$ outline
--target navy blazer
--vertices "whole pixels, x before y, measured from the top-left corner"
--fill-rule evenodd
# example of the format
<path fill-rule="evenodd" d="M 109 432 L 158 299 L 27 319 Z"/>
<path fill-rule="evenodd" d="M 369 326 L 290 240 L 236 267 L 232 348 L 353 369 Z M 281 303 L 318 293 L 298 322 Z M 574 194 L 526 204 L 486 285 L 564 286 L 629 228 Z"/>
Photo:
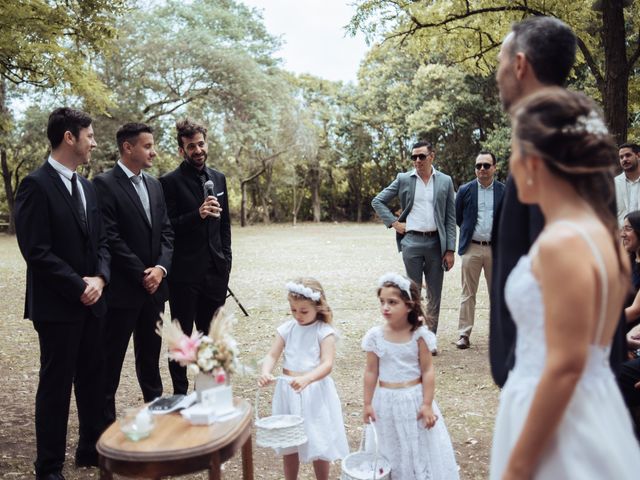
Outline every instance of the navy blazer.
<path fill-rule="evenodd" d="M 456 196 L 456 222 L 460 229 L 459 245 L 458 254 L 463 256 L 471 242 L 477 221 L 478 211 L 478 181 L 475 179 L 460 187 Z M 505 185 L 501 182 L 494 180 L 493 187 L 494 200 L 493 205 L 494 220 L 498 214 L 505 190 Z"/>

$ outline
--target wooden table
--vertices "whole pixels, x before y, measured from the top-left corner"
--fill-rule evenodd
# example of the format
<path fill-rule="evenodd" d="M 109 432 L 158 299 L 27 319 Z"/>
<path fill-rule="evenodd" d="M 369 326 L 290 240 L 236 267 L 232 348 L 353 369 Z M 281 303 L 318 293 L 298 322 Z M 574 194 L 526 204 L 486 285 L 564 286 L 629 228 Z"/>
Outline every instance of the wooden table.
<path fill-rule="evenodd" d="M 102 435 L 96 445 L 100 456 L 100 479 L 111 480 L 114 473 L 130 477 L 157 479 L 170 475 L 180 475 L 209 469 L 209 480 L 219 480 L 221 464 L 230 458 L 241 448 L 242 456 L 243 480 L 253 480 L 253 466 L 251 433 L 252 423 L 252 409 L 248 401 L 235 398 L 235 403 L 242 413 L 230 420 L 209 425 L 192 425 L 178 413 L 153 416 L 156 424 L 150 436 L 137 442 L 129 441 L 121 431 L 117 422 L 111 425 Z"/>

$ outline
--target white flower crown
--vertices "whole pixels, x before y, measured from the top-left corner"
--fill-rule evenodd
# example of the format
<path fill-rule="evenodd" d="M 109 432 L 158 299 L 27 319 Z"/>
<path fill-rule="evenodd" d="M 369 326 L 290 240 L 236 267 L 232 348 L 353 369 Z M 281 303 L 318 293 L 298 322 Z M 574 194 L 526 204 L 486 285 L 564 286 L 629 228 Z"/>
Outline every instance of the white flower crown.
<path fill-rule="evenodd" d="M 378 286 L 383 287 L 385 283 L 391 283 L 397 286 L 401 290 L 405 292 L 408 296 L 410 300 L 412 300 L 411 289 L 410 291 L 411 284 L 410 280 L 396 273 L 390 272 L 381 276 L 378 280 Z"/>
<path fill-rule="evenodd" d="M 292 282 L 288 282 L 284 287 L 291 293 L 307 298 L 316 302 L 320 300 L 321 296 L 321 293 L 312 289 L 301 284 Z"/>
<path fill-rule="evenodd" d="M 601 136 L 607 135 L 609 132 L 603 120 L 595 111 L 591 110 L 588 115 L 584 115 L 578 116 L 574 124 L 563 127 L 561 131 L 564 133 L 586 133 Z"/>

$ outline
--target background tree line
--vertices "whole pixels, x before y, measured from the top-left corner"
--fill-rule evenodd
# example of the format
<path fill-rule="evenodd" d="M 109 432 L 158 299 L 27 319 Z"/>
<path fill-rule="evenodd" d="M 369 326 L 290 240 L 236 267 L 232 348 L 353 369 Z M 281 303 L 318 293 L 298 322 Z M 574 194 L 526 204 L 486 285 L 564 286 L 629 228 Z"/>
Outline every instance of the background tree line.
<path fill-rule="evenodd" d="M 366 221 L 373 216 L 369 200 L 399 172 L 410 168 L 409 148 L 418 138 L 432 141 L 437 151 L 436 167 L 452 175 L 456 186 L 473 178 L 472 160 L 482 148 L 495 152 L 500 162 L 499 175 L 506 176 L 510 128 L 499 104 L 494 74 L 500 43 L 512 23 L 530 15 L 553 15 L 570 24 L 579 38 L 579 56 L 569 87 L 586 92 L 602 104 L 607 121 L 619 140 L 640 140 L 640 88 L 638 64 L 640 53 L 640 2 L 622 0 L 566 2 L 562 0 L 464 1 L 360 0 L 349 30 L 366 32 L 372 46 L 359 68 L 357 84 L 333 82 L 307 75 L 294 75 L 282 69 L 277 54 L 280 40 L 267 33 L 260 14 L 236 0 L 202 0 L 191 3 L 167 0 L 144 7 L 133 0 L 19 1 L 0 4 L 0 164 L 4 187 L 0 197 L 0 211 L 10 214 L 19 180 L 43 162 L 47 154 L 46 121 L 49 110 L 66 103 L 91 112 L 99 146 L 86 173 L 89 177 L 112 166 L 118 157 L 114 138 L 117 127 L 128 121 L 144 121 L 155 127 L 159 153 L 152 174 L 160 175 L 174 168 L 179 161 L 173 128 L 176 118 L 188 115 L 209 126 L 210 163 L 228 176 L 231 213 L 240 223 L 337 220 Z"/>

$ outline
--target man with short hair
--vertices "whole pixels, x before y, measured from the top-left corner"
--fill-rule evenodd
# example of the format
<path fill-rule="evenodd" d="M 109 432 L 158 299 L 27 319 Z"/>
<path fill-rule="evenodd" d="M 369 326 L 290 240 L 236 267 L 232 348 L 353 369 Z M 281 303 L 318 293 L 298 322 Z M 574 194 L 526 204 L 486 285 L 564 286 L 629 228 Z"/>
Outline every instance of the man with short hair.
<path fill-rule="evenodd" d="M 517 101 L 547 86 L 563 86 L 575 61 L 576 37 L 568 26 L 556 18 L 539 16 L 528 18 L 512 26 L 512 30 L 504 39 L 498 58 L 499 62 L 496 78 L 503 107 L 508 112 Z M 544 220 L 538 207 L 525 205 L 518 200 L 516 186 L 510 175 L 506 183 L 504 196 L 500 210 L 495 213 L 491 242 L 493 261 L 490 319 L 490 359 L 492 376 L 498 386 L 503 386 L 515 361 L 515 348 L 516 328 L 504 299 L 504 289 L 507 278 L 521 256 L 527 253 L 530 247 L 544 226 Z"/>
<path fill-rule="evenodd" d="M 456 221 L 460 229 L 460 236 L 458 253 L 462 260 L 461 279 L 462 287 L 459 317 L 459 338 L 456 343 L 457 349 L 466 349 L 470 347 L 470 336 L 474 323 L 476 296 L 480 275 L 483 269 L 488 289 L 490 289 L 492 268 L 491 235 L 494 215 L 501 203 L 504 191 L 504 184 L 494 179 L 496 167 L 496 159 L 493 153 L 486 151 L 481 151 L 475 161 L 475 179 L 461 186 L 456 196 Z"/>
<path fill-rule="evenodd" d="M 427 289 L 428 313 L 433 321 L 433 333 L 437 332 L 444 272 L 453 268 L 456 237 L 454 191 L 451 177 L 433 168 L 435 152 L 430 142 L 419 142 L 413 145 L 411 157 L 415 168 L 409 172 L 398 174 L 395 180 L 372 200 L 372 206 L 387 227 L 395 229 L 398 248 L 402 255 L 408 277 L 420 287 L 424 278 Z M 397 217 L 388 206 L 393 198 L 399 198 L 402 212 Z"/>
<path fill-rule="evenodd" d="M 96 146 L 91 117 L 82 111 L 64 107 L 54 110 L 49 117 L 47 131 L 52 150 L 47 161 L 23 180 L 18 189 L 15 207 L 17 241 L 27 265 L 25 317 L 31 320 L 38 335 L 40 351 L 40 372 L 35 404 L 36 452 L 35 471 L 37 480 L 65 480 L 62 471 L 65 459 L 68 420 L 72 387 L 75 392 L 79 421 L 79 437 L 75 457 L 76 466 L 98 466 L 98 457 L 95 445 L 105 425 L 102 417 L 103 369 L 102 321 L 107 308 L 102 291 L 110 276 L 110 256 L 94 186 L 75 171 L 90 161 L 91 152 Z"/>
<path fill-rule="evenodd" d="M 151 167 L 156 154 L 152 128 L 142 123 L 127 123 L 115 133 L 120 158 L 112 169 L 96 177 L 94 182 L 100 203 L 112 258 L 112 276 L 107 298 L 108 309 L 106 319 L 106 376 L 105 415 L 108 425 L 116 419 L 115 397 L 129 340 L 133 334 L 136 373 L 145 403 L 162 395 L 163 391 L 159 365 L 161 338 L 155 331 L 168 296 L 168 288 L 165 279 L 170 269 L 173 247 L 173 231 L 168 219 L 162 188 L 158 180 L 142 171 Z"/>
<path fill-rule="evenodd" d="M 176 123 L 178 150 L 183 160 L 176 169 L 160 178 L 163 187 L 169 218 L 174 229 L 175 236 L 172 272 L 169 280 L 171 317 L 177 318 L 184 332 L 189 336 L 194 326 L 201 332 L 208 333 L 213 314 L 225 303 L 232 260 L 230 220 L 226 179 L 222 173 L 205 165 L 208 157 L 207 128 L 188 119 Z M 175 394 L 186 394 L 188 387 L 185 367 L 170 361 L 169 366 Z"/>
<path fill-rule="evenodd" d="M 619 146 L 619 157 L 620 165 L 623 171 L 614 178 L 616 197 L 617 213 L 618 223 L 621 228 L 624 223 L 624 218 L 628 213 L 640 209 L 640 146 L 632 143 L 624 143 Z"/>

